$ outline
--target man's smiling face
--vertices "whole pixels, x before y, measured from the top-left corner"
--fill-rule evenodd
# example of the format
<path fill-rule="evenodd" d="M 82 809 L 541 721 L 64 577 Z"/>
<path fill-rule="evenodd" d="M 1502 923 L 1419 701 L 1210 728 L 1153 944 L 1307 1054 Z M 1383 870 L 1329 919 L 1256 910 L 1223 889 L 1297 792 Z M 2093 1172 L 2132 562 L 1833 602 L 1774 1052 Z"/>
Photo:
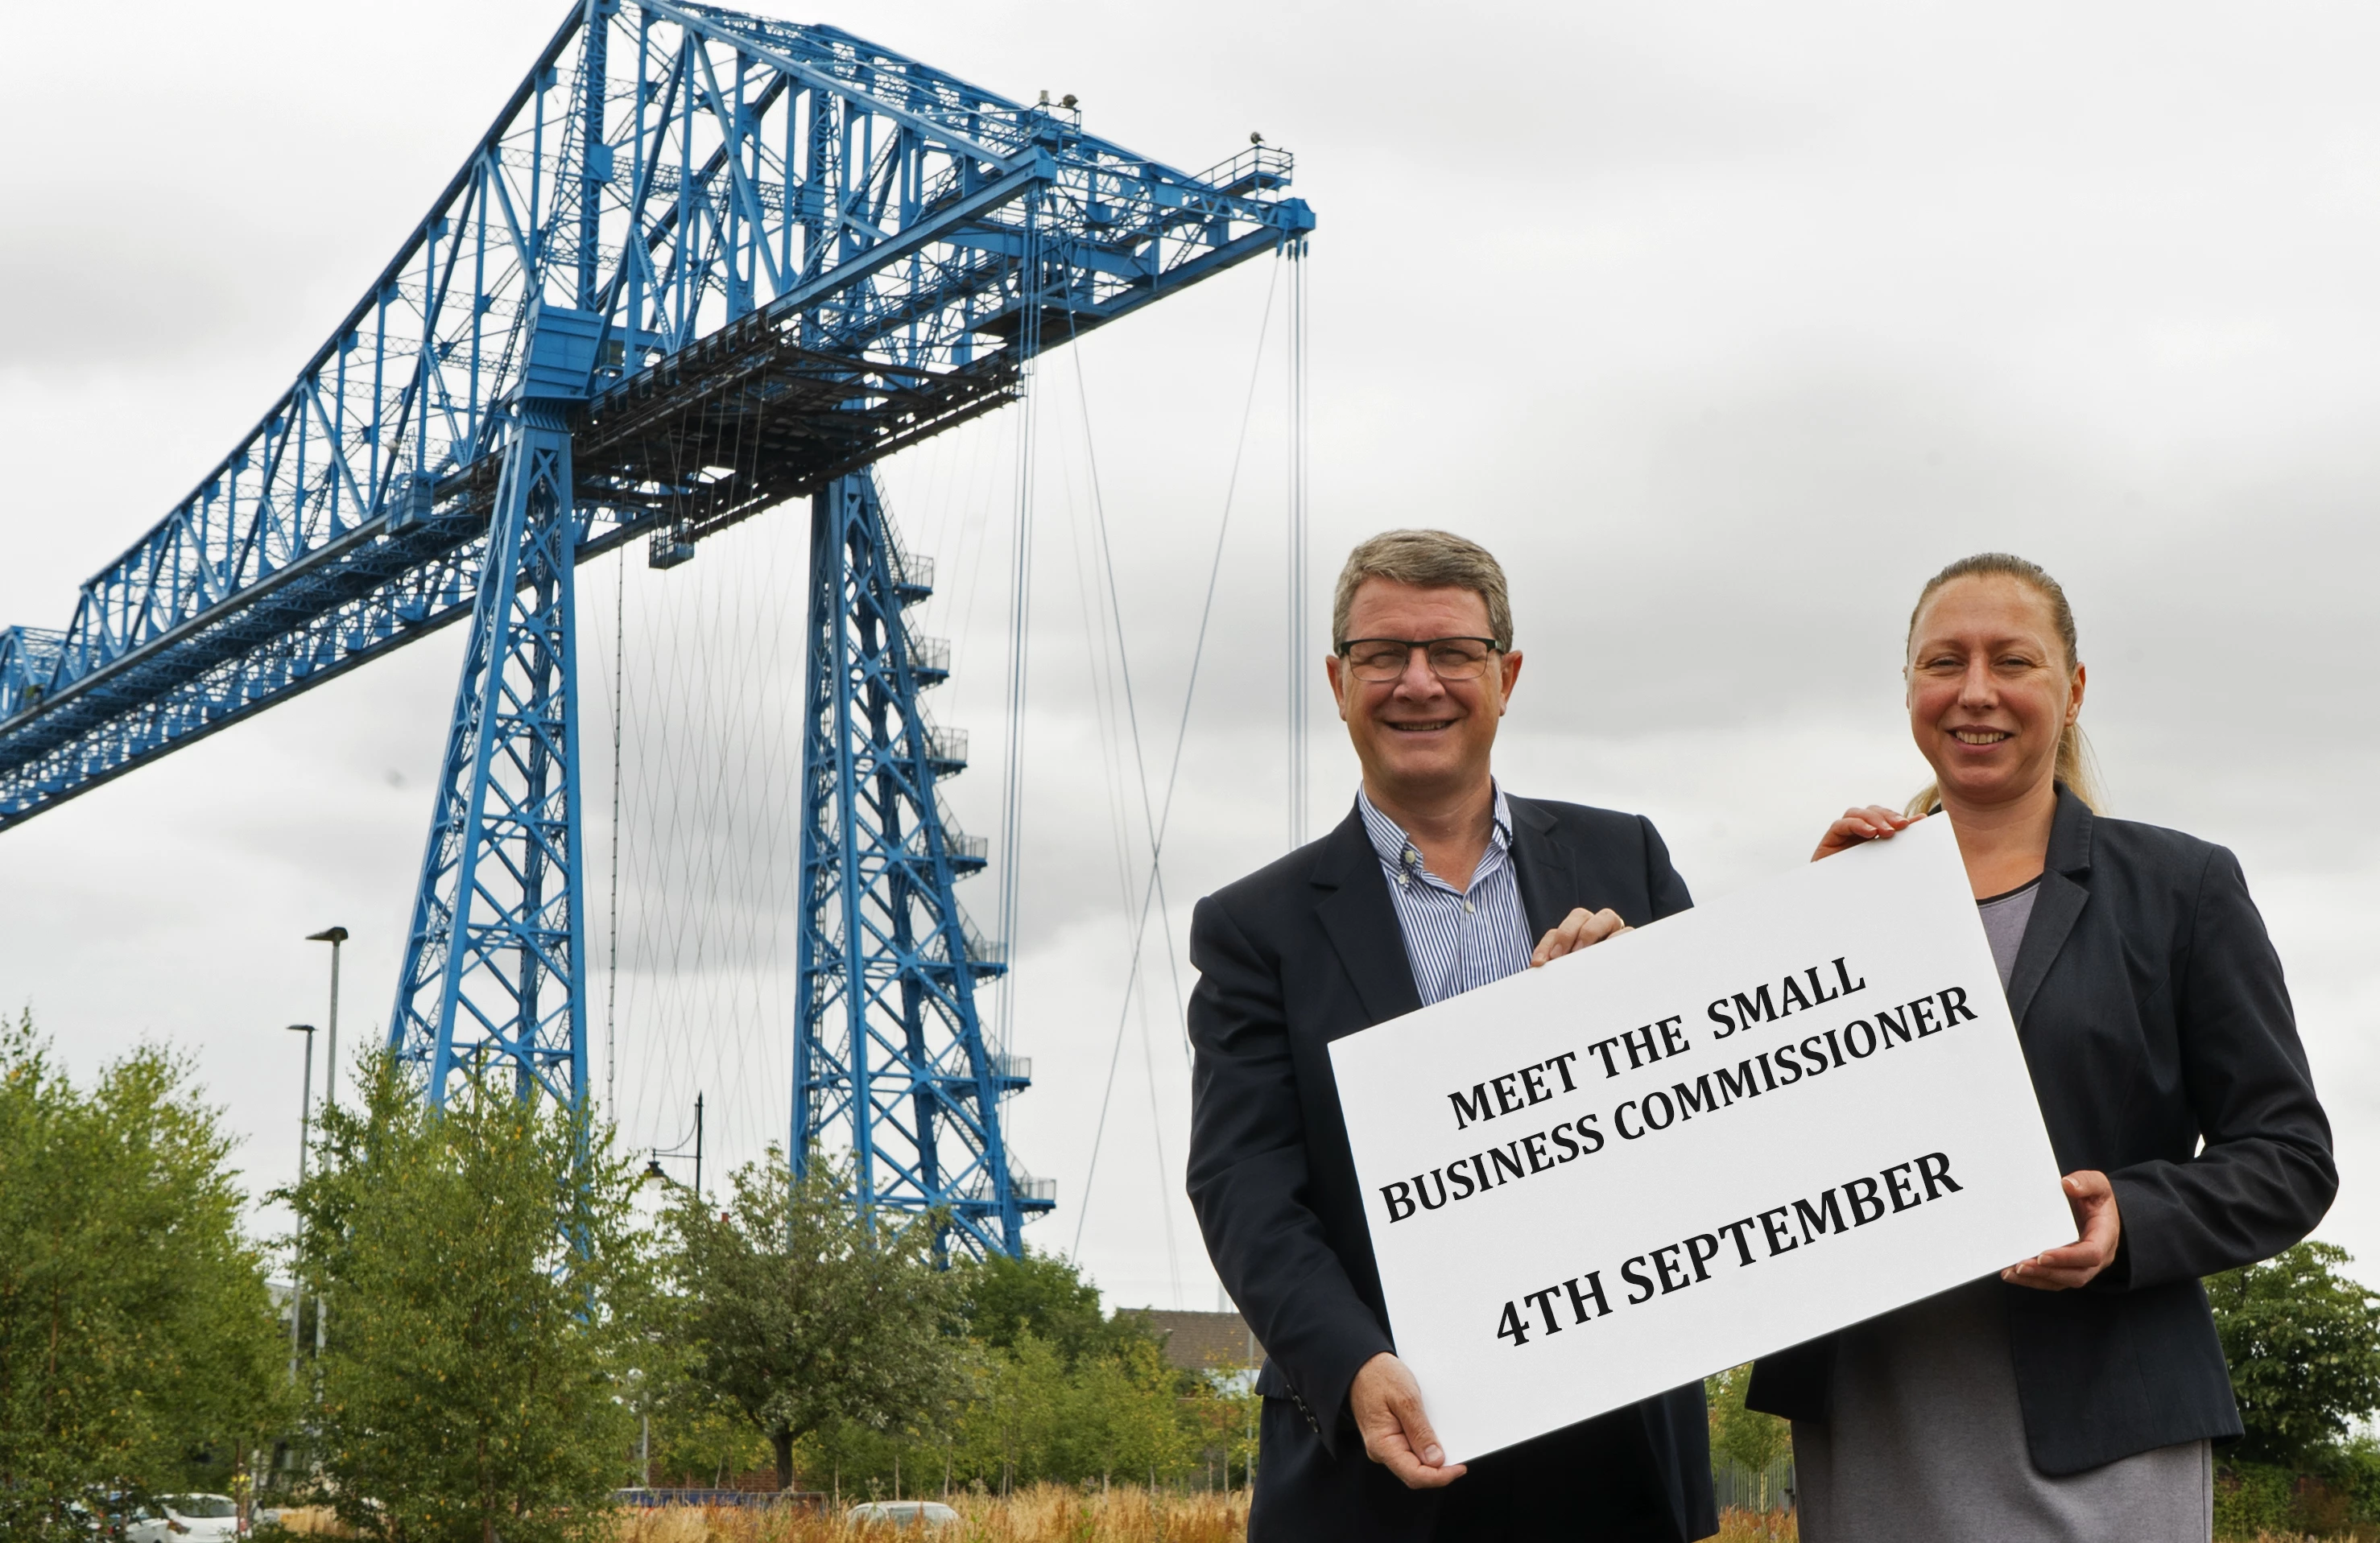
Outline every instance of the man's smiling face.
<path fill-rule="evenodd" d="M 1391 682 L 1354 680 L 1345 658 L 1334 655 L 1328 662 L 1329 677 L 1369 787 L 1402 803 L 1457 797 L 1486 781 L 1496 731 L 1523 660 L 1518 651 L 1491 655 L 1486 672 L 1471 681 L 1442 681 L 1432 671 L 1423 650 L 1410 650 L 1402 675 Z M 1465 588 L 1422 588 L 1375 577 L 1363 583 L 1350 604 L 1346 637 L 1415 641 L 1493 635 L 1485 597 Z"/>

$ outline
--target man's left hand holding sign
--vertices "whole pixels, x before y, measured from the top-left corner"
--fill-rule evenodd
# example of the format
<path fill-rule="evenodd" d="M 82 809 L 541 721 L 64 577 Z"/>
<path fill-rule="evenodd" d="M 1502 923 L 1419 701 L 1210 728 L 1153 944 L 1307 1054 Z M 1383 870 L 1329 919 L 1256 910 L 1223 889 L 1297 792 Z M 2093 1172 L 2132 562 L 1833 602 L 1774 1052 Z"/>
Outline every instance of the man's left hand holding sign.
<path fill-rule="evenodd" d="M 1704 1399 L 1699 1382 L 1464 1465 L 1446 1465 L 1417 1383 L 1395 1355 L 1328 1051 L 1330 1042 L 1679 910 L 1692 903 L 1651 824 L 1640 816 L 1511 796 L 1496 784 L 1489 761 L 1497 730 L 1521 671 L 1502 573 L 1488 552 L 1446 533 L 1406 531 L 1374 537 L 1353 552 L 1337 585 L 1329 678 L 1364 773 L 1356 806 L 1332 833 L 1201 901 L 1192 925 L 1192 960 L 1201 974 L 1188 1014 L 1196 1057 L 1188 1188 L 1217 1271 L 1268 1353 L 1251 1539 L 1436 1539 L 1541 1537 L 1686 1542 L 1716 1532 Z"/>

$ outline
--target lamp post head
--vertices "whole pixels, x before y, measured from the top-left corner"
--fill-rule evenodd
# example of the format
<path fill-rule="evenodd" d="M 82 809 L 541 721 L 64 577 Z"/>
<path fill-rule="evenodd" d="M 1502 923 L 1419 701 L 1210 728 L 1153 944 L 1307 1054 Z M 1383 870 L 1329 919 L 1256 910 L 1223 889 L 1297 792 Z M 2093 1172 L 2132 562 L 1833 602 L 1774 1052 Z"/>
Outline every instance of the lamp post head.
<path fill-rule="evenodd" d="M 322 941 L 338 944 L 347 940 L 349 934 L 346 929 L 342 926 L 334 926 L 309 935 L 307 941 Z"/>
<path fill-rule="evenodd" d="M 657 1155 L 650 1159 L 642 1177 L 647 1181 L 667 1181 L 668 1177 L 660 1163 Z"/>
<path fill-rule="evenodd" d="M 315 1026 L 310 1024 L 292 1024 L 287 1026 L 287 1031 L 301 1032 L 310 1035 L 316 1031 Z"/>

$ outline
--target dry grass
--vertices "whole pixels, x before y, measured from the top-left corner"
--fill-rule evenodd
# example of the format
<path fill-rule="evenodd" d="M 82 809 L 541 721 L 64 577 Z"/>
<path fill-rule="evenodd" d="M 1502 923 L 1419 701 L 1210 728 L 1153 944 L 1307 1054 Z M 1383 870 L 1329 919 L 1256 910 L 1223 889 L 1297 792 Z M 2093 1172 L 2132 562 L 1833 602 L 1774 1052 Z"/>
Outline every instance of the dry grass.
<path fill-rule="evenodd" d="M 1245 1494 L 1172 1494 L 1123 1486 L 1106 1493 L 1040 1484 L 1006 1498 L 953 1495 L 949 1502 L 964 1518 L 961 1526 L 933 1536 L 946 1543 L 1235 1543 L 1245 1537 Z M 622 1513 L 613 1543 L 841 1543 L 844 1539 L 896 1536 L 882 1527 L 853 1529 L 834 1516 L 780 1509 L 663 1509 Z"/>
<path fill-rule="evenodd" d="M 1123 1486 L 1106 1493 L 1054 1485 L 1038 1485 L 1007 1498 L 953 1495 L 950 1502 L 963 1516 L 963 1525 L 933 1535 L 941 1543 L 1236 1543 L 1246 1536 L 1246 1494 L 1176 1494 Z M 789 1508 L 662 1508 L 619 1511 L 612 1536 L 613 1543 L 838 1543 L 868 1537 L 884 1543 L 903 1535 L 883 1527 L 852 1528 L 839 1517 Z M 281 1513 L 283 1525 L 293 1534 L 342 1537 L 354 1536 L 325 1508 L 293 1508 Z"/>
<path fill-rule="evenodd" d="M 1105 1495 L 1050 1484 L 1028 1489 L 1007 1500 L 954 1496 L 951 1502 L 964 1519 L 963 1526 L 936 1536 L 951 1543 L 1236 1543 L 1246 1536 L 1246 1495 L 1151 1495 L 1146 1489 L 1120 1488 Z M 761 1511 L 667 1509 L 624 1515 L 614 1543 L 841 1543 L 844 1539 L 888 1535 L 847 1529 L 837 1518 Z M 1719 1543 L 1798 1543 L 1791 1513 L 1724 1513 Z"/>
<path fill-rule="evenodd" d="M 1151 1495 L 1146 1489 L 1120 1488 L 1107 1494 L 1041 1484 L 1009 1498 L 953 1496 L 951 1502 L 964 1519 L 962 1527 L 932 1536 L 944 1543 L 1235 1543 L 1245 1537 L 1246 1494 Z M 838 1543 L 868 1537 L 885 1543 L 901 1533 L 846 1527 L 838 1517 L 780 1509 L 663 1508 L 619 1513 L 613 1543 Z M 1723 1512 L 1717 1543 L 1799 1543 L 1791 1513 Z M 283 1512 L 284 1525 L 293 1533 L 334 1537 L 351 1537 L 324 1509 Z M 2310 1543 L 2297 1535 L 2258 1534 L 2253 1543 Z M 2330 1543 L 2353 1543 L 2345 1536 Z"/>

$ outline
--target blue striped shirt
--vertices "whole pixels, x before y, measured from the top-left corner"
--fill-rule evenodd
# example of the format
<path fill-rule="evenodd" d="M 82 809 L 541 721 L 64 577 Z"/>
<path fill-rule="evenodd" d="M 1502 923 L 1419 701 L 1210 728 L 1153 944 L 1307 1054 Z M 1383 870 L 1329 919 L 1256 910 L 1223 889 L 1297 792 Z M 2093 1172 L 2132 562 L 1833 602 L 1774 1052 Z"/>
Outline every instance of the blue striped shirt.
<path fill-rule="evenodd" d="M 1416 989 L 1424 1005 L 1430 1005 L 1526 969 L 1532 949 L 1511 852 L 1511 817 L 1500 786 L 1496 792 L 1490 839 L 1465 889 L 1459 890 L 1427 870 L 1406 832 L 1359 790 L 1357 807 L 1386 874 Z"/>

